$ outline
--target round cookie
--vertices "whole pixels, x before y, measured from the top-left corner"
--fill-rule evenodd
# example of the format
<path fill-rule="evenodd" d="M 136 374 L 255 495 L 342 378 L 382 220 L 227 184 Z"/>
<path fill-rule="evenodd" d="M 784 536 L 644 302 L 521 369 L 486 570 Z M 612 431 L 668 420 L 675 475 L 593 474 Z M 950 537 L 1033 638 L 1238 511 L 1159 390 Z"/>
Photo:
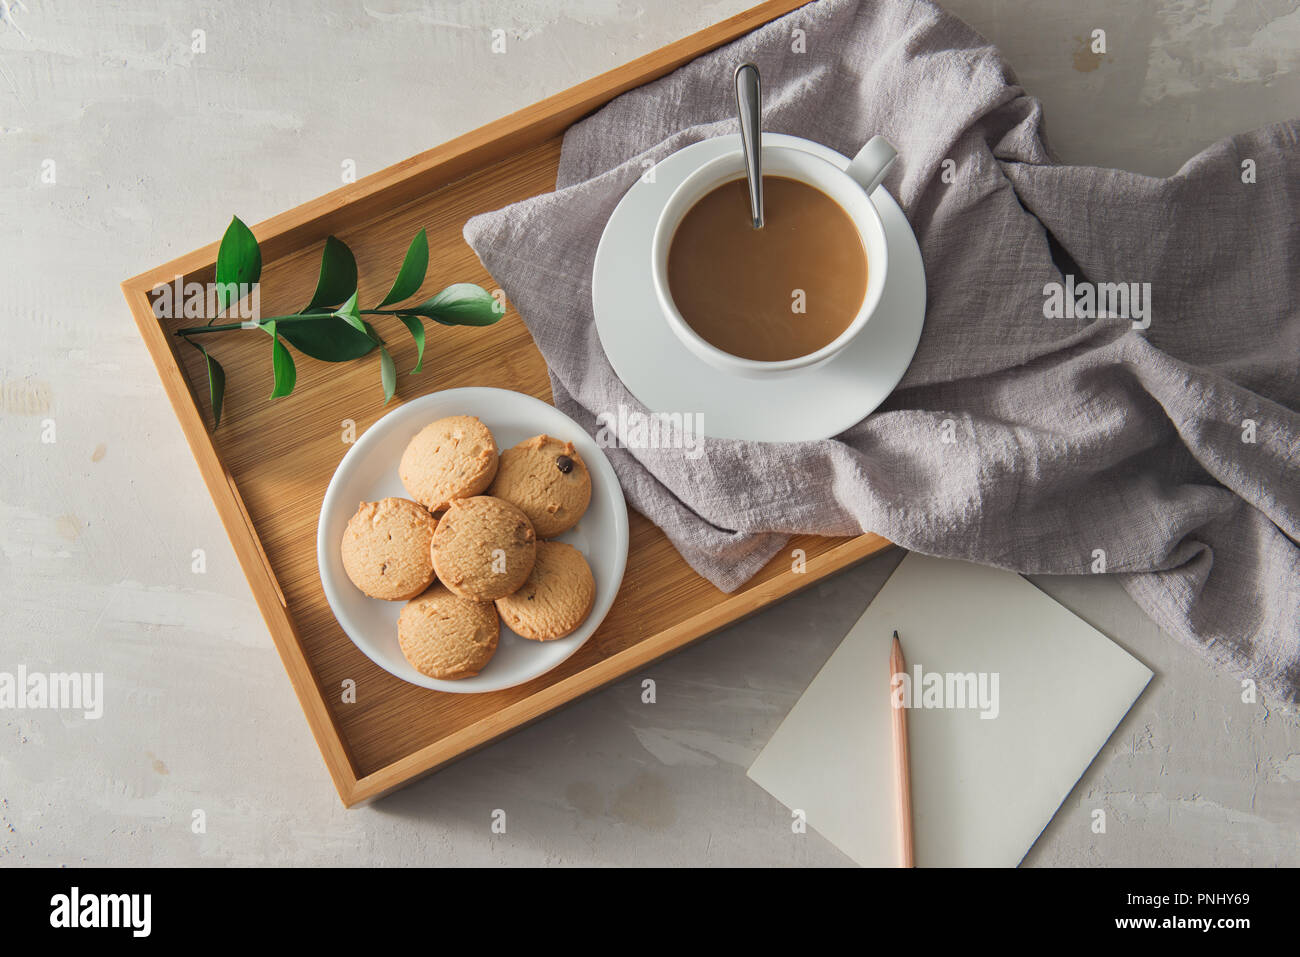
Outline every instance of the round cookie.
<path fill-rule="evenodd" d="M 572 444 L 543 434 L 526 440 L 502 453 L 496 476 L 487 494 L 504 499 L 516 505 L 529 517 L 539 538 L 552 538 L 574 526 L 588 507 L 591 496 L 590 472 Z"/>
<path fill-rule="evenodd" d="M 536 536 L 533 527 L 524 513 L 508 502 L 485 495 L 462 499 L 454 499 L 438 523 L 431 542 L 432 563 L 439 579 L 456 595 L 474 601 L 488 602 L 509 594 L 519 588 L 527 578 L 535 562 Z"/>
<path fill-rule="evenodd" d="M 441 584 L 437 584 L 407 604 L 398 616 L 398 636 L 401 649 L 408 662 L 424 675 L 441 679 L 459 679 L 476 675 L 490 661 L 498 644 L 500 625 L 496 611 L 490 603 L 473 602 L 456 596 Z"/>
<path fill-rule="evenodd" d="M 564 637 L 579 627 L 591 611 L 595 596 L 595 582 L 589 566 L 582 554 L 573 546 L 558 542 L 538 541 L 535 563 L 529 577 L 517 591 L 495 601 L 496 607 L 506 625 L 521 637 L 543 641 Z"/>
<path fill-rule="evenodd" d="M 451 500 L 478 495 L 488 488 L 497 472 L 498 456 L 495 441 L 489 429 L 474 416 L 452 416 L 430 423 L 412 438 L 402 455 L 399 466 L 399 477 L 411 496 L 432 512 L 445 510 Z"/>
<path fill-rule="evenodd" d="M 369 597 L 393 601 L 410 599 L 424 591 L 434 579 L 430 550 L 437 521 L 421 505 L 402 498 L 386 498 L 376 502 L 362 502 L 345 529 L 341 545 L 341 555 L 345 571 L 352 582 Z"/>

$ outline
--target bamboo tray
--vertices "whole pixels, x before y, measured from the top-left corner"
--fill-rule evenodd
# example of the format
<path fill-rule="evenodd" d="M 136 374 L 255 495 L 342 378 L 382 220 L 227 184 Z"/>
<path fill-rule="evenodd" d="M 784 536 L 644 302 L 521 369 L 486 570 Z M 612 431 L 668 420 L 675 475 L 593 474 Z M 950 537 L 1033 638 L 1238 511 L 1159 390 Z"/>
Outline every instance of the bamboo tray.
<path fill-rule="evenodd" d="M 214 279 L 216 243 L 122 283 L 123 290 L 345 806 L 379 797 L 588 693 L 889 546 L 875 534 L 848 539 L 797 538 L 742 590 L 727 596 L 691 570 L 660 531 L 641 515 L 632 513 L 630 555 L 620 595 L 606 621 L 581 650 L 553 672 L 515 688 L 481 695 L 444 694 L 407 685 L 373 664 L 345 636 L 326 603 L 317 572 L 315 538 L 319 509 L 330 477 L 345 451 L 345 420 L 353 420 L 358 436 L 384 413 L 375 356 L 345 364 L 300 361 L 294 394 L 270 403 L 271 377 L 266 339 L 237 332 L 208 340 L 229 375 L 221 428 L 210 434 L 211 413 L 201 357 L 170 334 L 188 320 L 158 320 L 151 309 L 150 290 L 179 276 L 203 283 Z M 311 297 L 323 241 L 332 233 L 346 241 L 357 255 L 363 303 L 381 299 L 415 231 L 427 228 L 431 266 L 426 295 L 447 282 L 466 281 L 497 288 L 460 234 L 467 217 L 554 189 L 562 134 L 568 126 L 625 91 L 640 86 L 802 4 L 802 0 L 774 0 L 254 227 L 263 252 L 262 314 L 290 311 Z M 397 402 L 436 390 L 473 385 L 514 389 L 551 401 L 545 364 L 518 316 L 512 312 L 489 329 L 431 327 L 423 375 L 401 377 Z M 414 347 L 407 336 L 389 336 L 399 370 L 414 366 Z M 356 703 L 343 703 L 345 680 L 356 681 Z M 793 549 L 806 554 L 803 572 L 793 572 Z"/>

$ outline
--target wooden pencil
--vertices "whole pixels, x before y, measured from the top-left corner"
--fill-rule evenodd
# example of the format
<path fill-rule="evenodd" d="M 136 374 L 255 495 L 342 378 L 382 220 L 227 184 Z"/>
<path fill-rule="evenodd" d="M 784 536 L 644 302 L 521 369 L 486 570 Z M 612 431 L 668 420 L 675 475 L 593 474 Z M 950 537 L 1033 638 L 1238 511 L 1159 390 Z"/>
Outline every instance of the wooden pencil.
<path fill-rule="evenodd" d="M 894 687 L 895 675 L 906 674 L 906 665 L 898 632 L 894 630 L 890 657 L 890 701 L 891 705 L 896 798 L 900 848 L 899 867 L 915 867 L 912 819 L 912 810 L 906 710 L 906 699 L 896 703 Z"/>

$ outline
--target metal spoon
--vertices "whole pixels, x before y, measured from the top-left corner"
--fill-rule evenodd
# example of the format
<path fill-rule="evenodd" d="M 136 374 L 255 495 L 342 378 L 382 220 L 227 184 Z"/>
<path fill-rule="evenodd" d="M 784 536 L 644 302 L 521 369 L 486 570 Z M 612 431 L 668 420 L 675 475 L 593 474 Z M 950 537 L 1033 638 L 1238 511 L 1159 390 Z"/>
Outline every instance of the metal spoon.
<path fill-rule="evenodd" d="M 758 67 L 752 63 L 742 63 L 735 71 L 734 82 L 749 189 L 753 224 L 754 228 L 763 228 L 764 222 L 763 189 L 761 163 L 761 81 Z"/>

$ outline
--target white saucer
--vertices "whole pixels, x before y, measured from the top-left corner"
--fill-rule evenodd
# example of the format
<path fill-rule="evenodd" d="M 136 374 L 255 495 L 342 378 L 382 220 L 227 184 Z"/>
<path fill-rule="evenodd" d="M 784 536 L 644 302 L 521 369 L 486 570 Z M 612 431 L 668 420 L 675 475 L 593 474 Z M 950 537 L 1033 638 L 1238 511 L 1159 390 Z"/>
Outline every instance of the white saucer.
<path fill-rule="evenodd" d="M 627 507 L 614 470 L 600 447 L 580 426 L 549 404 L 528 395 L 496 388 L 470 387 L 437 392 L 408 401 L 373 424 L 343 457 L 324 495 L 318 527 L 318 563 L 321 582 L 329 604 L 345 633 L 372 661 L 400 679 L 428 689 L 457 693 L 481 693 L 512 687 L 550 671 L 575 653 L 599 626 L 612 605 L 623 578 L 629 546 Z M 343 567 L 339 546 L 346 526 L 360 502 L 407 495 L 398 476 L 398 462 L 409 440 L 427 423 L 449 415 L 475 415 L 490 428 L 500 448 L 507 448 L 541 432 L 573 442 L 591 474 L 592 498 L 578 525 L 557 538 L 574 546 L 587 558 L 597 584 L 593 607 L 584 623 L 571 635 L 553 641 L 528 641 L 502 625 L 498 647 L 491 661 L 478 675 L 454 681 L 431 678 L 414 669 L 399 649 L 396 621 L 404 603 L 368 598 L 350 582 Z"/>
<path fill-rule="evenodd" d="M 652 234 L 660 211 L 675 187 L 702 162 L 739 148 L 739 136 L 731 134 L 695 143 L 665 158 L 630 188 L 609 219 L 598 247 L 593 272 L 593 309 L 600 341 L 615 371 L 631 393 L 652 412 L 701 413 L 703 433 L 711 437 L 777 442 L 823 439 L 842 433 L 877 408 L 899 383 L 916 350 L 924 322 L 926 293 L 924 269 L 917 241 L 900 207 L 882 186 L 871 195 L 886 229 L 890 270 L 881 303 L 865 329 L 842 353 L 818 367 L 777 379 L 759 380 L 724 373 L 696 357 L 679 341 L 658 309 L 650 268 Z M 804 148 L 846 169 L 849 159 L 826 147 L 781 134 L 764 133 L 764 145 Z"/>

